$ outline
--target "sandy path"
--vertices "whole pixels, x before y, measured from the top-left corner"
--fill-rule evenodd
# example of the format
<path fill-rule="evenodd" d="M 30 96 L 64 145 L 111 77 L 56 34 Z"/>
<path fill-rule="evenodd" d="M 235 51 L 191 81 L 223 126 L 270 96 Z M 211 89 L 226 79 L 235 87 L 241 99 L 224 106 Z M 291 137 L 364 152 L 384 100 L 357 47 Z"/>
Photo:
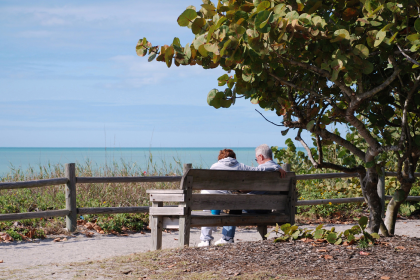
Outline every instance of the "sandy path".
<path fill-rule="evenodd" d="M 25 268 L 33 266 L 52 264 L 58 264 L 94 260 L 98 260 L 111 257 L 149 251 L 151 247 L 151 236 L 149 232 L 145 234 L 133 234 L 125 237 L 121 236 L 105 235 L 95 234 L 93 238 L 88 238 L 83 235 L 78 235 L 75 237 L 67 237 L 69 240 L 62 242 L 53 242 L 53 238 L 48 238 L 40 241 L 30 242 L 22 242 L 0 243 L 0 260 L 4 260 L 0 265 L 0 271 L 4 271 L 10 269 Z M 420 220 L 399 220 L 396 225 L 396 234 L 414 237 L 420 237 Z M 235 242 L 252 241 L 260 240 L 259 235 L 254 228 L 253 230 L 238 229 L 235 238 Z M 178 232 L 170 233 L 163 233 L 163 248 L 170 248 L 177 247 L 178 243 Z M 190 246 L 195 246 L 199 241 L 199 229 L 192 229 Z M 353 225 L 329 225 L 325 227 L 335 226 L 337 231 L 343 231 Z M 221 238 L 221 228 L 214 236 L 216 241 Z M 306 225 L 300 227 L 315 228 L 317 225 Z"/>

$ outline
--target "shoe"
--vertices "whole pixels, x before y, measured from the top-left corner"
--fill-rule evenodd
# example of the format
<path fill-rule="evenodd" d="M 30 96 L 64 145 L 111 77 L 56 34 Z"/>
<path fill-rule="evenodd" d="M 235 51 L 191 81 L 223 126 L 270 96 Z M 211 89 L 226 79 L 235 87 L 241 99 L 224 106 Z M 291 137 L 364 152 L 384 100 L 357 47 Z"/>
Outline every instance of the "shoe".
<path fill-rule="evenodd" d="M 201 247 L 209 247 L 211 244 L 210 245 L 211 241 L 202 241 L 196 246 Z"/>
<path fill-rule="evenodd" d="M 214 244 L 217 245 L 229 244 L 233 244 L 234 242 L 234 240 L 232 239 L 228 240 L 228 241 L 222 238 L 221 239 L 215 242 Z"/>

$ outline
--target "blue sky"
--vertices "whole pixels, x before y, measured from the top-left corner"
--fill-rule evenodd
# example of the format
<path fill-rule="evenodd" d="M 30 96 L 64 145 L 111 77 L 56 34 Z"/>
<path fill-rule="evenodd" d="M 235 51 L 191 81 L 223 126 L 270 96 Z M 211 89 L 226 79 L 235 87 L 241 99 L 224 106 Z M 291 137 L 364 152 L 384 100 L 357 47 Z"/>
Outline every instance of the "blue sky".
<path fill-rule="evenodd" d="M 269 119 L 277 123 L 282 120 L 272 112 L 265 112 L 245 99 L 241 100 L 234 106 L 228 109 L 215 109 L 207 105 L 206 95 L 213 88 L 217 88 L 217 78 L 225 73 L 222 69 L 204 70 L 197 66 L 172 67 L 168 69 L 164 63 L 151 62 L 136 56 L 135 47 L 138 39 L 145 37 L 155 45 L 170 44 L 174 37 L 179 37 L 183 45 L 192 41 L 193 35 L 188 28 L 178 26 L 176 20 L 189 4 L 198 7 L 202 2 L 197 0 L 111 1 L 12 1 L 2 0 L 0 4 L 0 120 L 0 147 L 216 147 L 253 147 L 263 143 L 282 146 L 288 137 L 294 138 L 296 133 L 292 131 L 285 137 L 280 134 L 281 129 L 266 122 L 254 109 L 259 109 Z M 306 135 L 307 144 L 311 144 L 308 135 Z"/>

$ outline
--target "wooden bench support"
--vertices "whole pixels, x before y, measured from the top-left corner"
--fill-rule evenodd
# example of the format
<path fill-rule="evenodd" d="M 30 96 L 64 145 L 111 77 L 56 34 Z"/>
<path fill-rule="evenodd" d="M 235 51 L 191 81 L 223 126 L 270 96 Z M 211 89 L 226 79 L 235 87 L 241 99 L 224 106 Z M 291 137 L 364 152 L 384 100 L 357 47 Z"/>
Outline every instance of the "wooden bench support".
<path fill-rule="evenodd" d="M 162 240 L 163 220 L 163 216 L 157 215 L 150 215 L 149 224 L 150 224 L 152 239 L 152 250 L 160 250 L 162 247 Z M 161 207 L 163 206 L 163 202 L 152 202 L 152 207 Z"/>
<path fill-rule="evenodd" d="M 262 240 L 266 240 L 267 239 L 265 235 L 267 234 L 267 226 L 265 225 L 259 225 L 261 226 L 257 226 L 257 230 L 258 232 L 261 236 Z"/>

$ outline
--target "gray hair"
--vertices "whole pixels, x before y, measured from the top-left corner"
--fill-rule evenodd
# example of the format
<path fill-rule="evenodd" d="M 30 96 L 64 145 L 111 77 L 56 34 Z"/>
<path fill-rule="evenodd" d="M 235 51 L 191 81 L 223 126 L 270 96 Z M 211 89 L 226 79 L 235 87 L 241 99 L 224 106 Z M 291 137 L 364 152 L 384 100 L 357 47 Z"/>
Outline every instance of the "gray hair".
<path fill-rule="evenodd" d="M 263 144 L 259 146 L 255 149 L 256 155 L 256 156 L 261 155 L 263 155 L 265 159 L 266 158 L 272 159 L 272 151 L 270 147 L 266 144 Z"/>

